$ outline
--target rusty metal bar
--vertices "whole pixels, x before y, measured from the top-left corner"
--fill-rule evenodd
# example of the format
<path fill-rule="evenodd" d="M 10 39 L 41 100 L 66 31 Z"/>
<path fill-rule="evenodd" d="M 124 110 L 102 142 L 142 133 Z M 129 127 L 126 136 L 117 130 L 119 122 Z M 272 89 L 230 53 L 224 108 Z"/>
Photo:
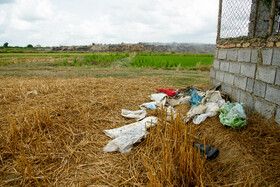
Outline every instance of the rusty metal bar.
<path fill-rule="evenodd" d="M 222 6 L 223 0 L 219 0 L 219 7 L 218 20 L 218 24 L 217 28 L 218 26 L 217 35 L 216 41 L 218 41 L 220 38 L 221 28 L 221 24 L 222 10 Z"/>
<path fill-rule="evenodd" d="M 254 20 L 253 27 L 253 35 L 255 38 L 256 33 L 256 29 L 258 16 L 259 6 L 259 1 L 257 0 L 256 3 L 256 7 Z"/>
<path fill-rule="evenodd" d="M 271 2 L 270 17 L 269 22 L 269 26 L 267 36 L 271 36 L 272 35 L 274 23 L 276 10 L 276 0 L 272 0 Z"/>

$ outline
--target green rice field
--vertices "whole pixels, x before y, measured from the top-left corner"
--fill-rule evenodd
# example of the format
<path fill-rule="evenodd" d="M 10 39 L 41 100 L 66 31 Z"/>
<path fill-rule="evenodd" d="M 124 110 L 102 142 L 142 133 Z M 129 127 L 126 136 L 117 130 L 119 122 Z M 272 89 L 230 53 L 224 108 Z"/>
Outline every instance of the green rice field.
<path fill-rule="evenodd" d="M 89 66 L 110 67 L 115 65 L 125 67 L 143 68 L 162 69 L 170 70 L 174 69 L 178 70 L 196 70 L 209 71 L 211 65 L 213 60 L 213 54 L 202 54 L 180 53 L 77 53 L 65 52 L 67 53 L 51 52 L 25 53 L 13 53 L 0 53 L 0 66 L 3 66 L 21 64 L 31 65 L 34 63 L 47 63 L 51 66 Z"/>
<path fill-rule="evenodd" d="M 213 55 L 211 54 L 182 54 L 154 53 L 139 53 L 134 57 L 132 62 L 132 66 L 139 67 L 148 67 L 168 69 L 179 67 L 184 68 L 191 67 L 195 67 L 199 65 L 206 66 L 208 66 L 212 64 L 213 59 Z"/>

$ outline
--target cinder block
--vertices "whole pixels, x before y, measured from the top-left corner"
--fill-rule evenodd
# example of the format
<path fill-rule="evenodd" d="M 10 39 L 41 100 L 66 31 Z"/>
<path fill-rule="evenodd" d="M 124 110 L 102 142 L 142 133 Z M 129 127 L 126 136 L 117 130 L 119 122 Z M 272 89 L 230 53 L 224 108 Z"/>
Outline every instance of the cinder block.
<path fill-rule="evenodd" d="M 215 69 L 219 69 L 220 67 L 220 61 L 216 59 L 215 58 L 213 62 L 213 66 Z"/>
<path fill-rule="evenodd" d="M 264 116 L 264 117 L 269 118 L 273 117 L 275 113 L 276 107 L 276 105 L 267 101 L 264 100 L 256 97 L 255 100 L 255 104 L 254 109 L 257 113 L 258 112 Z"/>
<path fill-rule="evenodd" d="M 220 65 L 220 70 L 225 71 L 227 71 L 228 73 L 229 67 L 229 62 L 221 62 Z"/>
<path fill-rule="evenodd" d="M 259 96 L 263 98 L 265 97 L 266 89 L 267 84 L 263 82 L 259 81 L 255 81 L 254 86 L 254 95 Z"/>
<path fill-rule="evenodd" d="M 224 76 L 224 72 L 218 71 L 216 71 L 216 79 L 219 81 L 223 81 Z"/>
<path fill-rule="evenodd" d="M 219 49 L 217 48 L 215 49 L 214 58 L 218 58 L 218 53 Z"/>
<path fill-rule="evenodd" d="M 232 90 L 231 95 L 232 93 L 231 98 L 234 100 L 232 101 L 239 102 L 240 100 L 240 90 L 236 88 L 233 87 Z"/>
<path fill-rule="evenodd" d="M 276 113 L 275 118 L 276 123 L 280 124 L 280 108 L 278 105 Z"/>
<path fill-rule="evenodd" d="M 265 99 L 272 102 L 277 104 L 280 105 L 280 88 L 275 86 L 267 85 L 266 93 L 265 95 Z"/>
<path fill-rule="evenodd" d="M 254 105 L 254 100 L 252 95 L 246 92 L 241 90 L 240 93 L 240 102 L 245 104 L 244 105 L 244 106 L 249 108 L 253 109 Z"/>
<path fill-rule="evenodd" d="M 227 56 L 227 50 L 224 49 L 220 49 L 218 53 L 218 59 L 225 60 Z"/>
<path fill-rule="evenodd" d="M 236 62 L 231 62 L 229 66 L 229 72 L 239 74 L 240 72 L 240 67 L 241 67 L 240 63 Z"/>
<path fill-rule="evenodd" d="M 225 92 L 230 95 L 231 93 L 231 86 L 225 85 L 227 84 L 222 84 L 221 86 L 221 90 Z"/>
<path fill-rule="evenodd" d="M 272 61 L 273 49 L 263 49 L 262 52 L 262 61 L 264 65 L 271 65 Z"/>
<path fill-rule="evenodd" d="M 256 65 L 257 64 L 250 64 L 242 63 L 241 66 L 241 74 L 248 77 L 253 78 L 255 77 Z"/>
<path fill-rule="evenodd" d="M 210 77 L 215 78 L 216 76 L 216 72 L 212 67 L 210 70 Z"/>
<path fill-rule="evenodd" d="M 275 85 L 276 85 L 280 86 L 280 69 L 277 69 L 276 77 L 275 81 Z"/>
<path fill-rule="evenodd" d="M 252 93 L 254 90 L 253 91 L 254 87 L 254 80 L 249 78 L 247 80 L 246 91 L 250 93 Z"/>
<path fill-rule="evenodd" d="M 241 62 L 250 62 L 251 58 L 251 49 L 241 49 L 239 50 L 238 51 L 238 61 Z"/>
<path fill-rule="evenodd" d="M 227 55 L 227 60 L 236 61 L 237 61 L 237 57 L 238 55 L 237 50 L 233 49 L 234 50 L 228 50 Z"/>
<path fill-rule="evenodd" d="M 280 49 L 278 49 L 274 48 L 273 57 L 272 61 L 272 65 L 275 65 L 280 66 Z"/>
<path fill-rule="evenodd" d="M 210 79 L 210 84 L 213 86 L 217 86 L 221 84 L 220 82 L 215 79 L 211 78 L 213 79 Z"/>
<path fill-rule="evenodd" d="M 229 73 L 225 73 L 224 76 L 224 83 L 231 85 L 233 85 L 234 81 L 234 75 Z"/>
<path fill-rule="evenodd" d="M 263 66 L 259 66 L 257 72 L 257 76 L 255 77 L 259 80 L 269 83 L 273 84 L 275 79 L 276 69 L 274 68 Z"/>
<path fill-rule="evenodd" d="M 234 85 L 238 88 L 245 90 L 246 88 L 247 81 L 247 77 L 235 76 L 234 81 Z"/>
<path fill-rule="evenodd" d="M 257 63 L 258 61 L 258 50 L 256 49 L 252 49 L 251 58 L 251 62 L 253 63 Z"/>

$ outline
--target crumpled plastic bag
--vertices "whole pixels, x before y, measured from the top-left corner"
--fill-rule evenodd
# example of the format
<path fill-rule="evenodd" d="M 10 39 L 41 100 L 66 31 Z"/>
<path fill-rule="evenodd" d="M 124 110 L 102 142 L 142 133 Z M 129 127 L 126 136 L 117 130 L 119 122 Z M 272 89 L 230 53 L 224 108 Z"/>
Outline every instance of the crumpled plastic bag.
<path fill-rule="evenodd" d="M 197 105 L 199 106 L 195 106 L 190 109 L 187 114 L 187 118 L 191 118 L 199 114 L 201 114 L 205 113 L 205 112 L 207 108 L 205 105 Z"/>
<path fill-rule="evenodd" d="M 104 130 L 104 133 L 112 139 L 103 149 L 104 152 L 111 152 L 118 151 L 122 153 L 126 153 L 130 151 L 131 151 L 132 148 L 134 143 L 139 142 L 148 134 L 147 129 L 156 125 L 157 123 L 157 117 L 147 117 L 140 121 L 127 125 L 117 128 L 108 130 Z"/>
<path fill-rule="evenodd" d="M 243 108 L 242 104 L 236 103 L 230 103 L 229 101 L 221 107 L 220 112 L 219 119 L 220 117 L 220 122 L 224 125 L 229 126 L 233 128 L 238 128 L 242 127 L 247 124 L 246 118 L 247 118 Z"/>
<path fill-rule="evenodd" d="M 191 98 L 191 96 L 183 96 L 185 97 L 177 98 L 171 98 L 167 99 L 167 103 L 171 106 L 176 106 L 181 104 L 184 103 L 188 102 Z"/>
<path fill-rule="evenodd" d="M 207 117 L 212 117 L 218 114 L 218 113 L 220 109 L 219 105 L 217 104 L 219 103 L 210 102 L 205 104 L 206 108 L 205 113 L 198 115 L 195 116 L 193 120 L 194 125 L 195 124 L 199 124 L 204 121 Z"/>
<path fill-rule="evenodd" d="M 213 159 L 217 157 L 219 155 L 220 151 L 216 148 L 206 145 L 204 145 L 197 143 L 192 144 L 197 147 L 199 150 L 200 148 L 201 154 L 201 155 L 206 156 L 207 159 Z"/>
<path fill-rule="evenodd" d="M 225 100 L 224 99 L 223 100 L 219 91 L 207 91 L 205 97 L 203 98 L 201 103 L 203 103 L 203 104 L 212 102 L 213 103 L 217 103 L 219 106 L 220 107 L 224 105 L 225 104 Z"/>
<path fill-rule="evenodd" d="M 141 105 L 140 106 L 141 109 L 143 110 L 147 109 L 154 110 L 157 108 L 156 102 L 151 102 L 147 103 L 144 103 Z"/>
<path fill-rule="evenodd" d="M 175 97 L 177 94 L 177 92 L 172 89 L 156 89 L 157 91 L 165 93 L 170 97 Z"/>
<path fill-rule="evenodd" d="M 157 94 L 153 94 L 150 96 L 151 100 L 156 102 L 156 105 L 160 107 L 161 105 L 165 106 L 167 97 L 167 94 L 163 93 L 159 93 Z"/>
<path fill-rule="evenodd" d="M 144 118 L 145 118 L 146 114 L 147 114 L 146 110 L 140 110 L 132 111 L 124 109 L 123 108 L 121 114 L 123 117 L 135 119 L 138 120 L 140 120 Z"/>
<path fill-rule="evenodd" d="M 198 103 L 198 102 L 202 101 L 202 97 L 200 96 L 199 95 L 195 88 L 191 90 L 190 93 L 190 94 L 192 97 L 189 102 L 191 106 L 192 105 L 197 105 Z"/>

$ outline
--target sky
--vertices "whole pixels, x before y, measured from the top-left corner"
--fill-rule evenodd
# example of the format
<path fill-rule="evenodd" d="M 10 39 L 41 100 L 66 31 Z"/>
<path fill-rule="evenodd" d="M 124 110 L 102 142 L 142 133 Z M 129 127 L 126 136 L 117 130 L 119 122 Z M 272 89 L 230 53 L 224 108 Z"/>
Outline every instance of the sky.
<path fill-rule="evenodd" d="M 218 0 L 0 0 L 0 46 L 7 42 L 12 46 L 26 46 L 29 44 L 35 45 L 39 44 L 43 46 L 78 45 L 89 45 L 93 43 L 99 44 L 120 43 L 157 42 L 198 43 L 215 43 L 217 31 L 218 11 Z"/>

